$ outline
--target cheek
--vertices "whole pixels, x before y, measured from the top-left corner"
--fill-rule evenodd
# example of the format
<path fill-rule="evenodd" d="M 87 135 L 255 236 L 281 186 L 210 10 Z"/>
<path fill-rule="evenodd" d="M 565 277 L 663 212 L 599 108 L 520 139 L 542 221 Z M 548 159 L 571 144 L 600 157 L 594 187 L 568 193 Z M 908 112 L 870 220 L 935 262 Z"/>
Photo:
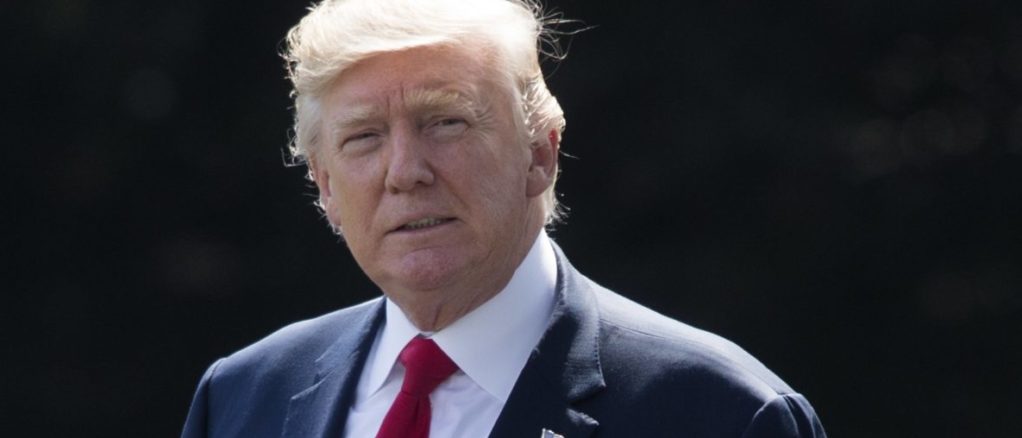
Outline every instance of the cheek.
<path fill-rule="evenodd" d="M 334 175 L 331 179 L 332 200 L 326 211 L 329 219 L 336 225 L 344 227 L 346 231 L 354 227 L 358 227 L 360 221 L 359 214 L 366 214 L 372 211 L 372 194 L 376 192 L 372 187 L 370 167 L 348 166 L 336 166 Z"/>
<path fill-rule="evenodd" d="M 520 207 L 524 207 L 526 201 L 524 172 L 519 170 L 517 164 L 506 163 L 502 167 L 499 162 L 489 162 L 484 165 L 478 165 L 471 169 L 470 183 L 465 185 L 472 195 L 476 197 L 477 202 L 497 221 L 510 220 L 515 216 L 514 211 Z M 500 159 L 496 157 L 488 157 L 489 160 Z"/>

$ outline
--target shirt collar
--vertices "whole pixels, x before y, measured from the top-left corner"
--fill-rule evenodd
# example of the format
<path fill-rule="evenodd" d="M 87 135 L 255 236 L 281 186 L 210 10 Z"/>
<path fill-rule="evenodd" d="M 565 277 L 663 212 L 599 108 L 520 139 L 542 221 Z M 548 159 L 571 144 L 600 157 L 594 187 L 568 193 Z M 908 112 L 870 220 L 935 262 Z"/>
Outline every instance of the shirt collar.
<path fill-rule="evenodd" d="M 548 237 L 541 230 L 530 250 L 503 290 L 483 304 L 445 328 L 429 336 L 458 366 L 461 371 L 488 393 L 502 402 L 506 401 L 533 348 L 537 345 L 544 332 L 554 305 L 557 269 L 555 255 Z M 368 394 L 377 392 L 386 381 L 401 351 L 410 340 L 421 333 L 407 318 L 397 305 L 386 299 L 386 321 L 370 364 L 367 384 Z"/>

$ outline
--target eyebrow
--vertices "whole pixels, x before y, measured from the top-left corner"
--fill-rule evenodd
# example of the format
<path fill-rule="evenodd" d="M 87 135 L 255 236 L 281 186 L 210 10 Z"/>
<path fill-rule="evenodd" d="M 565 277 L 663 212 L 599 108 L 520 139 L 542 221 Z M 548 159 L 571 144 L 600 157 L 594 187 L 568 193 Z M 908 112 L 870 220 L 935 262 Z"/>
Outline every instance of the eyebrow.
<path fill-rule="evenodd" d="M 410 90 L 403 94 L 403 104 L 406 111 L 413 113 L 450 110 L 467 111 L 474 115 L 478 116 L 485 112 L 486 105 L 473 91 L 448 88 L 429 88 L 423 87 Z M 331 130 L 335 138 L 340 137 L 342 133 L 358 126 L 366 124 L 382 116 L 385 111 L 378 104 L 356 104 L 345 108 L 331 123 Z"/>
<path fill-rule="evenodd" d="M 428 110 L 463 109 L 474 112 L 482 103 L 477 94 L 466 90 L 450 89 L 420 88 L 409 91 L 405 96 L 405 105 L 413 112 L 417 112 Z"/>
<path fill-rule="evenodd" d="M 342 133 L 351 129 L 356 126 L 362 125 L 377 117 L 380 111 L 373 105 L 356 105 L 347 108 L 331 122 L 331 130 L 334 138 L 339 138 Z"/>

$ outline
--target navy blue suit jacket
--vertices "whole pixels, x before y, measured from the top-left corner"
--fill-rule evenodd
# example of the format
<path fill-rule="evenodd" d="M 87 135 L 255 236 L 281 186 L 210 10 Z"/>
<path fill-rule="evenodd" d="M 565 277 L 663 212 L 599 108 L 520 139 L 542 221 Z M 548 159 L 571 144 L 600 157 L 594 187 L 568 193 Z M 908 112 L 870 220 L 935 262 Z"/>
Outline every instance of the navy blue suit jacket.
<path fill-rule="evenodd" d="M 821 437 L 826 435 L 810 403 L 745 351 L 729 341 L 658 314 L 600 286 L 576 271 L 558 249 L 557 303 L 545 334 L 531 355 L 493 429 L 491 437 L 536 437 L 545 428 L 567 437 Z M 340 437 L 366 357 L 385 315 L 382 298 L 374 300 L 289 326 L 213 364 L 202 377 L 184 427 L 183 437 Z"/>

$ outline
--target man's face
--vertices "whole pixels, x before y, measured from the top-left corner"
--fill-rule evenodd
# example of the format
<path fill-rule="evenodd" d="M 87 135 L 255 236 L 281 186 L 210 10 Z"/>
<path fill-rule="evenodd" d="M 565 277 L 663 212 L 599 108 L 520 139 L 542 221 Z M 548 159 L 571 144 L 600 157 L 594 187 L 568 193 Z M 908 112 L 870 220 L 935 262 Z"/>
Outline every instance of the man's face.
<path fill-rule="evenodd" d="M 312 169 L 328 219 L 341 229 L 353 256 L 368 276 L 392 298 L 414 300 L 427 295 L 440 300 L 460 299 L 457 294 L 491 294 L 503 288 L 544 222 L 540 194 L 551 184 L 556 160 L 556 145 L 531 146 L 514 126 L 511 97 L 499 84 L 500 78 L 479 53 L 465 48 L 428 47 L 378 55 L 361 61 L 342 73 L 323 98 L 321 141 L 312 158 Z"/>

